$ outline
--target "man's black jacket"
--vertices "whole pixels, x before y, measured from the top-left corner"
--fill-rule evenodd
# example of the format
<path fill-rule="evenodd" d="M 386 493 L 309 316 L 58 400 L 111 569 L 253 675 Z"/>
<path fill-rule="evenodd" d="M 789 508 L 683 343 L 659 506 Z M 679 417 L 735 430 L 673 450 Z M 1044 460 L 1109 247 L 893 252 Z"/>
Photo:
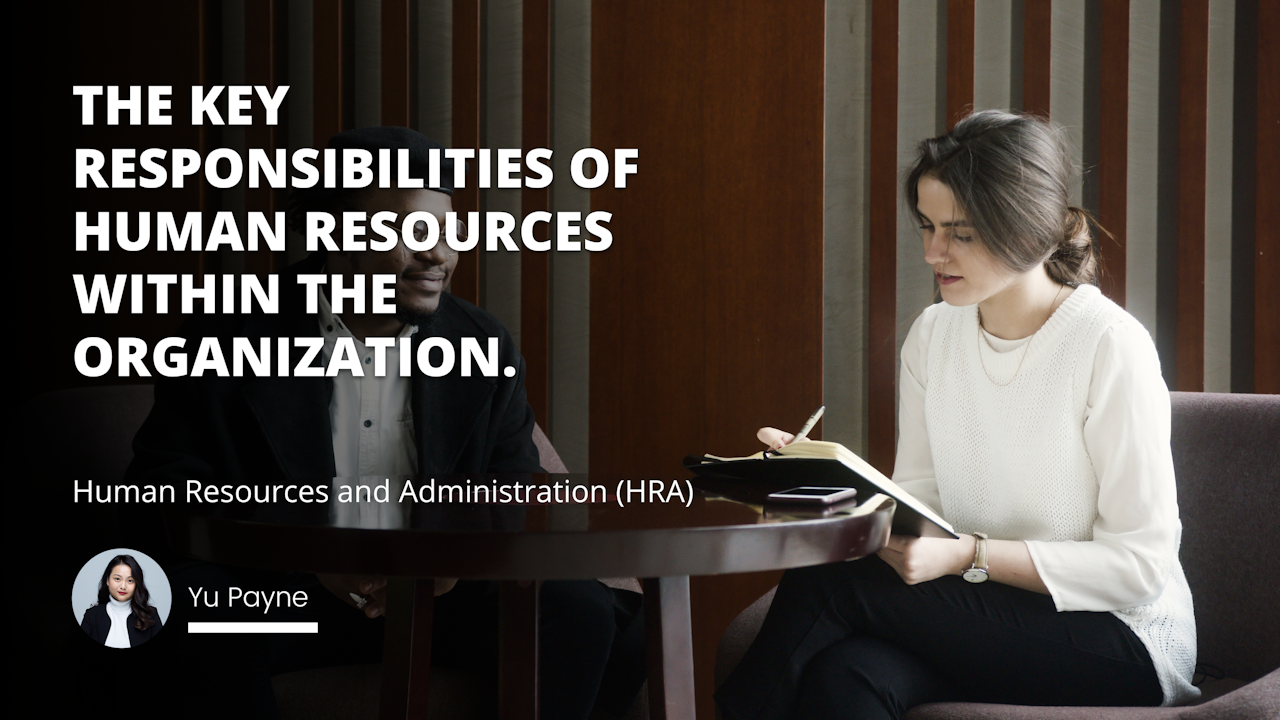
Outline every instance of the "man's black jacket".
<path fill-rule="evenodd" d="M 126 483 L 175 485 L 181 497 L 188 478 L 208 483 L 253 485 L 279 482 L 324 481 L 336 475 L 329 410 L 333 380 L 321 377 L 220 377 L 207 373 L 200 377 L 162 378 L 156 384 L 154 408 L 133 441 L 134 459 L 126 474 Z M 535 419 L 525 397 L 525 364 L 507 331 L 493 316 L 449 294 L 442 294 L 434 322 L 413 335 L 414 356 L 423 337 L 443 337 L 460 352 L 462 337 L 476 337 L 484 348 L 488 337 L 499 337 L 499 368 L 517 367 L 514 377 L 462 377 L 458 369 L 444 377 L 427 377 L 414 365 L 411 400 L 419 474 L 542 472 L 532 435 Z M 296 283 L 298 273 L 321 273 L 324 259 L 314 255 L 286 270 L 280 277 L 280 313 L 274 314 L 196 316 L 182 327 L 189 361 L 194 359 L 202 337 L 217 337 L 229 363 L 233 337 L 247 337 L 256 349 L 259 338 L 320 336 L 317 316 L 306 314 L 304 288 Z M 291 349 L 290 371 L 302 359 L 303 348 Z"/>

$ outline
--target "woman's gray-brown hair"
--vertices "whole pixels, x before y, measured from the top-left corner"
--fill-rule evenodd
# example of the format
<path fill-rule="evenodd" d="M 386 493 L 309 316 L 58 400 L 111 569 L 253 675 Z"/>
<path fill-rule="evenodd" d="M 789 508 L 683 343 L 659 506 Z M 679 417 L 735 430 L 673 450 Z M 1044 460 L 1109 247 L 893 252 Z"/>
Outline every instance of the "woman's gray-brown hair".
<path fill-rule="evenodd" d="M 1061 130 L 1036 117 L 993 110 L 978 111 L 959 121 L 948 134 L 920 142 L 917 160 L 906 177 L 905 192 L 909 209 L 918 221 L 925 222 L 918 209 L 918 182 L 927 176 L 936 179 L 949 189 L 977 237 L 994 257 L 1016 272 L 1025 272 L 1043 262 L 1051 279 L 1066 285 L 1097 282 L 1097 257 L 1090 225 L 1098 225 L 1086 211 L 1069 204 L 1069 184 L 1075 171 Z"/>

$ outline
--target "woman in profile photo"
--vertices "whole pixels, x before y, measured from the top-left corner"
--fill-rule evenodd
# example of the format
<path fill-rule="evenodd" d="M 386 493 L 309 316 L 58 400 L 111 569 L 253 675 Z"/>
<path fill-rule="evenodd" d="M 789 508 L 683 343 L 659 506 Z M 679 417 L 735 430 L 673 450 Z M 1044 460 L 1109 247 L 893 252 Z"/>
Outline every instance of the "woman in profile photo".
<path fill-rule="evenodd" d="M 920 226 L 924 262 L 933 270 L 943 302 L 929 306 L 916 319 L 901 350 L 899 435 L 893 481 L 951 522 L 960 539 L 892 536 L 876 557 L 786 571 L 758 637 L 715 697 L 726 720 L 896 718 L 923 703 L 950 701 L 1066 706 L 1148 706 L 1181 704 L 1200 694 L 1190 683 L 1197 654 L 1192 598 L 1178 558 L 1181 532 L 1170 443 L 1170 399 L 1153 341 L 1143 324 L 1099 292 L 1092 219 L 1069 201 L 1074 168 L 1060 128 L 1032 116 L 981 110 L 959 121 L 947 135 L 922 141 L 904 187 L 908 208 Z M 775 449 L 794 441 L 793 436 L 768 427 L 758 437 Z"/>
<path fill-rule="evenodd" d="M 162 628 L 159 612 L 151 604 L 141 567 L 132 555 L 115 555 L 107 564 L 99 584 L 97 602 L 85 611 L 81 628 L 96 642 L 115 648 L 128 648 L 140 645 L 155 636 Z"/>

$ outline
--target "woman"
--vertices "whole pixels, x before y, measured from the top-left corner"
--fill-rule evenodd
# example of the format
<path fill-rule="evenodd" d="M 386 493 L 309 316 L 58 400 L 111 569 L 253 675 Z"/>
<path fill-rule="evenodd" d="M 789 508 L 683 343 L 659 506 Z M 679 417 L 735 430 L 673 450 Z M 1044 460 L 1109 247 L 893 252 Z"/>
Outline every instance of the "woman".
<path fill-rule="evenodd" d="M 126 648 L 138 646 L 155 636 L 162 627 L 157 609 L 149 604 L 150 597 L 145 585 L 142 569 L 132 555 L 117 555 L 109 561 L 100 582 L 97 602 L 85 611 L 81 627 L 93 640 L 114 648 Z"/>
<path fill-rule="evenodd" d="M 986 110 L 967 117 L 945 136 L 923 141 L 905 191 L 923 233 L 925 260 L 934 270 L 943 300 L 917 318 L 902 349 L 899 443 L 893 479 L 941 513 L 962 534 L 959 540 L 893 536 L 878 557 L 787 572 L 757 639 L 716 697 L 727 718 L 893 718 L 922 703 L 949 700 L 1048 705 L 1171 705 L 1199 695 L 1190 682 L 1195 660 L 1195 630 L 1190 593 L 1178 560 L 1180 532 L 1169 440 L 1169 399 L 1151 337 L 1139 323 L 1093 287 L 1096 266 L 1087 215 L 1067 203 L 1071 163 L 1058 131 L 1036 118 Z M 767 427 L 759 437 L 775 448 L 793 437 Z"/>

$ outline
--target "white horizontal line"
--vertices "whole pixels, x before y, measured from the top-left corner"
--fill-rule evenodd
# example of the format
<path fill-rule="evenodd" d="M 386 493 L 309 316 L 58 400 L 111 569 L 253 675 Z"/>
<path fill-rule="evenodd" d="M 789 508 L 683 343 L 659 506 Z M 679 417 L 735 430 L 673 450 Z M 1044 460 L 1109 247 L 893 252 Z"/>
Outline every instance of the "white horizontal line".
<path fill-rule="evenodd" d="M 188 622 L 188 633 L 275 634 L 298 633 L 318 633 L 318 622 L 270 622 Z"/>

